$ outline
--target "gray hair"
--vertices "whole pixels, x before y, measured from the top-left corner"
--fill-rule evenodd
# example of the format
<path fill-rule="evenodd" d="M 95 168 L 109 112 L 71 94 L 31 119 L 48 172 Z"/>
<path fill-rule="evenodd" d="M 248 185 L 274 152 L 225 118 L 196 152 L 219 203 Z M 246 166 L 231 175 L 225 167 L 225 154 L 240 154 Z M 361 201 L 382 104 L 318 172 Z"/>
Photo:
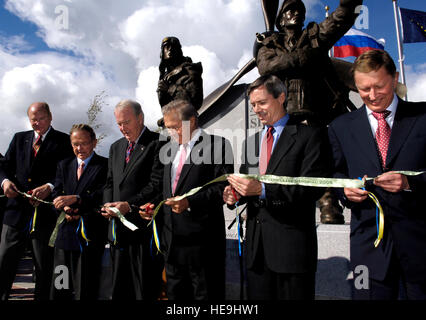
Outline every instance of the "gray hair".
<path fill-rule="evenodd" d="M 137 102 L 133 100 L 127 99 L 123 99 L 125 100 L 121 100 L 115 107 L 115 110 L 119 109 L 121 110 L 127 107 L 131 107 L 135 115 L 137 116 L 141 114 L 144 119 L 144 114 L 142 110 L 141 105 Z"/>
<path fill-rule="evenodd" d="M 174 100 L 162 107 L 162 112 L 163 116 L 172 112 L 176 112 L 180 120 L 184 121 L 188 121 L 193 117 L 195 117 L 196 123 L 198 126 L 198 114 L 196 109 L 195 108 L 190 102 L 186 100 L 178 99 L 179 100 Z"/>

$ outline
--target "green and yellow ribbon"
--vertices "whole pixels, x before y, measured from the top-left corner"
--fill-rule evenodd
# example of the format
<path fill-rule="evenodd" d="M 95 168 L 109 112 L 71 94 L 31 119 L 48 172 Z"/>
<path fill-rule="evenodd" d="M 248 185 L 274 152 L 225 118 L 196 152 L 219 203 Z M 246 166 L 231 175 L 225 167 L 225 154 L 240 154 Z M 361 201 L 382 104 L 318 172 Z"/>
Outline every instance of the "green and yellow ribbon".
<path fill-rule="evenodd" d="M 32 216 L 30 227 L 30 234 L 34 232 L 35 231 L 35 227 L 36 221 L 38 210 L 38 206 L 35 206 L 34 209 L 33 218 Z"/>
<path fill-rule="evenodd" d="M 294 177 L 286 176 L 266 175 L 244 174 L 233 173 L 220 176 L 202 186 L 191 189 L 190 191 L 180 196 L 174 197 L 172 200 L 179 201 L 196 193 L 206 186 L 214 183 L 227 181 L 227 179 L 231 174 L 243 178 L 256 180 L 260 182 L 268 184 L 291 185 L 332 188 L 365 188 L 365 181 L 376 179 L 374 178 L 366 178 L 365 180 L 336 178 L 310 177 Z M 375 204 L 379 211 L 379 229 L 377 239 L 375 240 L 374 247 L 378 246 L 383 237 L 384 223 L 384 213 L 379 201 L 373 193 L 369 192 L 368 195 Z M 154 234 L 158 235 L 155 224 L 155 219 L 162 205 L 168 200 L 162 200 L 156 207 L 152 216 L 152 219 L 148 226 L 153 223 Z M 402 174 L 408 176 L 415 176 L 425 173 L 426 171 L 414 172 L 416 171 L 394 171 L 391 173 Z M 154 240 L 159 251 L 158 239 Z"/>
<path fill-rule="evenodd" d="M 377 248 L 380 243 L 383 237 L 384 227 L 384 213 L 379 201 L 375 195 L 371 192 L 368 192 L 368 195 L 373 202 L 375 203 L 376 207 L 379 212 L 379 220 L 377 233 L 377 237 L 374 243 L 374 246 Z"/>
<path fill-rule="evenodd" d="M 65 220 L 66 213 L 63 210 L 58 217 L 53 231 L 49 240 L 48 246 L 49 245 L 50 247 L 54 247 L 58 233 L 59 227 L 61 223 Z"/>

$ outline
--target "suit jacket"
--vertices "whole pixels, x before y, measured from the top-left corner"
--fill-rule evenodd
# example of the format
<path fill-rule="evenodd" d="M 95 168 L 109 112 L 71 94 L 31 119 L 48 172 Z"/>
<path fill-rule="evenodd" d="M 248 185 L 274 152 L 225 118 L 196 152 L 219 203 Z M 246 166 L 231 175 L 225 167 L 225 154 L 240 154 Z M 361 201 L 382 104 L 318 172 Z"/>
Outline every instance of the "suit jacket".
<path fill-rule="evenodd" d="M 249 197 L 245 199 L 248 203 L 246 244 L 247 254 L 247 267 L 252 268 L 259 250 L 259 244 L 262 243 L 265 263 L 270 270 L 280 273 L 301 273 L 312 272 L 316 270 L 317 256 L 317 241 L 315 219 L 315 202 L 323 194 L 324 189 L 318 188 L 295 186 L 285 186 L 270 184 L 265 184 L 266 201 L 259 201 L 259 197 Z M 274 148 L 265 174 L 282 176 L 323 177 L 329 175 L 329 150 L 325 135 L 320 129 L 301 125 L 290 124 L 291 117 L 279 138 Z M 240 173 L 259 174 L 258 163 L 260 140 L 260 131 L 247 139 L 243 147 L 243 156 Z"/>
<path fill-rule="evenodd" d="M 369 277 L 378 280 L 383 280 L 388 270 L 392 251 L 396 253 L 408 282 L 426 279 L 426 217 L 424 213 L 426 182 L 426 174 L 414 177 L 407 177 L 410 185 L 412 192 L 404 191 L 397 193 L 390 193 L 373 185 L 366 188 L 377 196 L 383 208 L 385 217 L 384 238 L 376 249 L 373 244 L 376 237 L 376 211 L 374 203 L 368 199 L 358 204 L 347 201 L 342 189 L 339 194 L 346 205 L 351 207 L 351 262 L 353 266 L 360 265 L 366 265 L 369 269 Z M 358 110 L 345 115 L 335 120 L 329 127 L 329 136 L 333 151 L 335 170 L 334 177 L 355 178 L 364 176 L 375 177 L 383 173 L 374 137 L 368 120 L 365 105 Z M 401 170 L 422 171 L 426 169 L 426 103 L 410 103 L 399 100 L 392 130 L 386 162 L 386 171 Z"/>
<path fill-rule="evenodd" d="M 126 150 L 129 142 L 123 137 L 111 145 L 109 154 L 107 179 L 103 197 L 103 203 L 117 201 L 127 201 L 132 204 L 143 204 L 149 202 L 161 192 L 161 180 L 163 172 L 163 165 L 160 160 L 159 156 L 159 152 L 162 145 L 159 140 L 159 134 L 151 132 L 147 127 L 136 144 L 134 150 L 131 155 L 129 163 L 125 164 Z M 116 238 L 117 244 L 125 245 L 131 243 L 140 243 L 144 238 L 147 242 L 151 239 L 152 231 L 146 227 L 146 221 L 140 218 L 137 210 L 133 210 L 126 215 L 127 219 L 139 227 L 137 231 L 131 231 L 121 223 L 118 219 L 114 218 L 116 227 Z M 109 235 L 109 240 L 112 240 L 111 229 L 112 231 L 112 218 L 108 229 Z"/>
<path fill-rule="evenodd" d="M 106 158 L 100 156 L 95 153 L 84 170 L 79 180 L 77 180 L 77 168 L 78 166 L 76 157 L 72 157 L 64 160 L 58 164 L 53 198 L 64 195 L 79 195 L 81 200 L 81 204 L 72 206 L 79 209 L 78 215 L 82 215 L 87 237 L 90 241 L 90 244 L 97 244 L 101 245 L 106 242 L 108 221 L 97 211 L 102 204 L 103 191 L 107 175 L 108 161 Z M 65 220 L 59 228 L 55 246 L 62 249 L 69 250 L 80 250 L 80 244 L 83 240 L 77 230 L 79 226 L 79 220 L 68 222 Z"/>
<path fill-rule="evenodd" d="M 6 178 L 14 182 L 20 191 L 25 192 L 47 183 L 54 184 L 55 180 L 56 168 L 59 161 L 73 155 L 69 135 L 55 130 L 51 128 L 41 145 L 36 157 L 34 159 L 32 145 L 34 135 L 33 131 L 20 132 L 15 134 L 6 153 L 4 167 L 0 172 L 0 181 Z M 3 223 L 18 228 L 26 228 L 34 211 L 33 207 L 29 204 L 28 200 L 18 195 L 18 198 L 8 199 Z M 40 204 L 37 218 L 36 229 L 41 228 L 53 229 L 56 219 L 52 206 Z M 51 197 L 45 200 L 51 200 Z"/>
<path fill-rule="evenodd" d="M 225 252 L 225 228 L 222 193 L 226 183 L 216 183 L 205 187 L 195 194 L 187 198 L 190 209 L 178 214 L 172 212 L 171 207 L 163 205 L 159 219 L 162 231 L 162 250 L 165 254 L 166 262 L 198 266 L 206 263 L 207 259 L 217 263 L 224 262 Z M 231 145 L 225 138 L 208 134 L 202 131 L 199 138 L 191 150 L 189 162 L 184 164 L 175 191 L 175 195 L 181 195 L 214 179 L 224 174 L 233 172 L 233 159 Z M 178 145 L 172 142 L 165 146 L 171 148 L 171 162 L 165 165 L 163 183 L 163 199 L 172 198 L 171 181 L 171 172 L 172 162 L 178 150 Z"/>

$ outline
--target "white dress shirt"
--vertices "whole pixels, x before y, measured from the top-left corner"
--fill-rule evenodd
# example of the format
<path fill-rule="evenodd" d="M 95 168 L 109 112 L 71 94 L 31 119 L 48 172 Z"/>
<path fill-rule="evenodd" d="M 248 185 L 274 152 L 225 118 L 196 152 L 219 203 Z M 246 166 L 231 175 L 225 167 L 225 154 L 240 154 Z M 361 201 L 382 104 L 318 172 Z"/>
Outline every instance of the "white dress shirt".
<path fill-rule="evenodd" d="M 176 176 L 176 172 L 179 165 L 180 157 L 182 150 L 182 149 L 185 145 L 186 149 L 186 159 L 185 163 L 186 163 L 190 162 L 188 160 L 190 156 L 191 151 L 193 147 L 199 138 L 202 132 L 202 129 L 197 129 L 197 130 L 193 132 L 191 140 L 184 145 L 183 144 L 179 146 L 179 149 L 175 156 L 175 157 L 172 163 L 171 170 L 171 179 L 170 184 L 172 189 L 173 188 L 173 184 Z"/>
<path fill-rule="evenodd" d="M 398 99 L 395 93 L 391 104 L 385 109 L 391 112 L 385 119 L 389 125 L 390 128 L 392 129 L 395 117 L 395 114 L 397 109 Z M 378 125 L 378 120 L 372 115 L 373 111 L 366 107 L 367 115 L 374 138 L 376 136 L 376 132 Z"/>

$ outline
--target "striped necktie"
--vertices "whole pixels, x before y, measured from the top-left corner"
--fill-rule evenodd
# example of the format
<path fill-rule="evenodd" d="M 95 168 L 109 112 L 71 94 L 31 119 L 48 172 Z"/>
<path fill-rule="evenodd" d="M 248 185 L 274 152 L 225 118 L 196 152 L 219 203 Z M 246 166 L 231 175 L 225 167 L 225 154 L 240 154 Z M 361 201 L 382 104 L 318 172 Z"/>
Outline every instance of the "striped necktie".
<path fill-rule="evenodd" d="M 36 157 L 42 143 L 42 139 L 41 135 L 39 135 L 33 145 L 33 153 L 34 157 Z"/>
<path fill-rule="evenodd" d="M 133 151 L 135 146 L 135 142 L 130 142 L 127 148 L 126 153 L 126 160 L 125 158 L 126 164 L 130 161 L 131 152 L 132 153 Z"/>

